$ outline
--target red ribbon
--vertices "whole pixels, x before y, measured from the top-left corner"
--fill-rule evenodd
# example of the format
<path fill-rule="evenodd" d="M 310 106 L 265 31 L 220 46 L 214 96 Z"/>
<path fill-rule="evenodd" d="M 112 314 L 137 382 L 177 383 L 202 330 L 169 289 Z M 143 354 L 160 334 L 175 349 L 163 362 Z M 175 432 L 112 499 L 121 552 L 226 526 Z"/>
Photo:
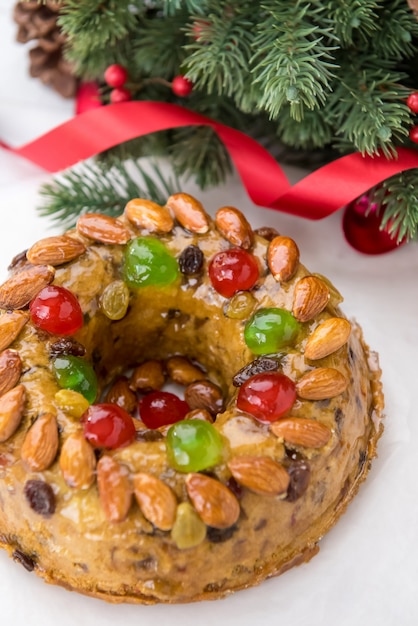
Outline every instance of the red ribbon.
<path fill-rule="evenodd" d="M 397 158 L 390 160 L 383 157 L 370 157 L 355 153 L 340 158 L 320 168 L 292 186 L 280 166 L 262 146 L 245 134 L 192 111 L 173 104 L 147 101 L 131 101 L 90 109 L 58 126 L 40 137 L 18 148 L 0 144 L 6 148 L 50 172 L 60 171 L 125 141 L 158 131 L 193 125 L 209 126 L 214 129 L 226 147 L 248 193 L 254 204 L 314 220 L 321 219 L 348 205 L 371 188 L 397 173 L 418 167 L 418 154 L 414 150 L 399 148 Z M 374 222 L 371 235 L 377 231 Z M 393 239 L 393 248 L 398 246 Z"/>

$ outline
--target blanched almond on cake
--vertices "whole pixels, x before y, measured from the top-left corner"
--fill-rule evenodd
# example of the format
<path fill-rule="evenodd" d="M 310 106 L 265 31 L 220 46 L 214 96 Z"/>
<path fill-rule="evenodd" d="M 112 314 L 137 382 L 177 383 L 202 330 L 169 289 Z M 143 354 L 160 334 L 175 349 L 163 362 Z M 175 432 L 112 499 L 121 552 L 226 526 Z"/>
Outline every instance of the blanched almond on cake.
<path fill-rule="evenodd" d="M 71 434 L 63 444 L 60 456 L 59 463 L 62 474 L 67 486 L 77 489 L 86 489 L 92 485 L 95 479 L 96 458 L 92 446 L 88 443 L 83 434 L 81 432 Z"/>
<path fill-rule="evenodd" d="M 84 236 L 99 242 L 107 244 L 124 244 L 128 242 L 132 236 L 130 232 L 118 219 L 101 214 L 93 213 L 87 213 L 79 217 L 76 226 L 77 231 Z"/>
<path fill-rule="evenodd" d="M 173 229 L 174 223 L 173 217 L 167 207 L 161 206 L 153 201 L 139 198 L 134 198 L 129 201 L 126 206 L 124 212 L 126 217 L 135 227 L 155 233 L 169 233 Z"/>
<path fill-rule="evenodd" d="M 240 512 L 239 502 L 233 493 L 222 483 L 215 479 L 203 474 L 195 473 L 189 473 L 186 479 L 186 487 L 188 495 L 201 519 L 209 526 L 216 528 L 227 528 L 233 525 L 238 519 Z"/>
<path fill-rule="evenodd" d="M 176 497 L 171 488 L 158 478 L 148 473 L 138 473 L 133 476 L 134 493 L 139 506 L 145 518 L 152 523 L 155 527 L 165 531 L 170 530 L 173 526 L 176 517 L 177 503 Z"/>
<path fill-rule="evenodd" d="M 97 478 L 100 502 L 107 519 L 112 522 L 121 522 L 126 518 L 132 503 L 133 490 L 129 472 L 127 467 L 119 463 L 110 456 L 106 455 L 101 458 L 97 465 Z"/>
<path fill-rule="evenodd" d="M 24 386 L 20 384 L 2 395 L 0 399 L 0 444 L 6 441 L 15 433 L 21 422 L 26 396 L 26 391 Z"/>
<path fill-rule="evenodd" d="M 54 279 L 55 271 L 53 267 L 45 265 L 37 265 L 23 270 L 15 274 L 0 286 L 0 308 L 5 309 L 20 309 L 26 306 L 39 292 L 42 289 L 51 283 Z"/>
<path fill-rule="evenodd" d="M 322 311 L 326 306 L 330 297 L 329 287 L 319 278 L 315 276 L 306 276 L 299 280 L 295 286 L 292 311 L 295 318 L 301 322 L 306 322 L 312 319 Z"/>
<path fill-rule="evenodd" d="M 234 246 L 238 246 L 244 249 L 248 249 L 252 246 L 254 239 L 254 234 L 251 226 L 242 212 L 231 206 L 226 206 L 221 208 L 216 212 L 215 219 L 215 224 L 218 230 L 222 235 L 226 239 Z"/>
<path fill-rule="evenodd" d="M 186 386 L 192 383 L 205 378 L 205 374 L 201 368 L 194 364 L 186 357 L 179 355 L 174 355 L 176 356 L 169 357 L 165 363 L 168 374 L 172 381 L 178 384 Z"/>
<path fill-rule="evenodd" d="M 21 457 L 24 464 L 27 469 L 34 472 L 46 470 L 54 462 L 58 449 L 59 442 L 58 435 L 58 428 L 56 416 L 51 413 L 46 413 L 38 417 L 26 434 L 21 450 Z"/>
<path fill-rule="evenodd" d="M 321 359 L 335 352 L 348 342 L 351 331 L 351 325 L 349 321 L 344 318 L 334 317 L 326 320 L 316 327 L 306 344 L 304 353 L 306 358 L 310 360 L 316 360 Z"/>
<path fill-rule="evenodd" d="M 53 236 L 41 239 L 30 248 L 26 254 L 28 261 L 34 265 L 40 265 L 45 264 L 54 266 L 58 266 L 64 264 L 77 258 L 85 252 L 86 248 L 82 242 L 66 235 L 60 236 Z"/>
<path fill-rule="evenodd" d="M 305 373 L 296 383 L 296 390 L 299 397 L 303 399 L 312 400 L 322 400 L 331 398 L 341 394 L 345 391 L 348 385 L 348 380 L 340 371 L 333 368 L 318 368 Z"/>
<path fill-rule="evenodd" d="M 233 458 L 227 465 L 235 480 L 240 484 L 254 492 L 262 495 L 271 496 L 278 496 L 286 493 L 289 483 L 289 476 L 284 466 L 267 456 L 259 456 L 242 455 Z"/>
<path fill-rule="evenodd" d="M 279 235 L 272 240 L 269 245 L 267 255 L 267 260 L 269 268 L 275 280 L 285 282 L 291 279 L 296 272 L 299 266 L 299 261 L 300 255 L 298 247 L 295 241 L 291 238 Z"/>
<path fill-rule="evenodd" d="M 205 234 L 209 229 L 210 219 L 203 207 L 202 203 L 192 196 L 185 193 L 177 193 L 168 198 L 166 205 L 173 213 L 178 222 L 187 230 L 199 234 Z"/>
<path fill-rule="evenodd" d="M 7 349 L 0 353 L 0 396 L 7 392 L 15 386 L 19 380 L 22 368 L 22 362 L 19 354 L 14 350 Z"/>
<path fill-rule="evenodd" d="M 4 350 L 6 348 L 15 340 L 26 323 L 29 319 L 29 313 L 25 311 L 13 311 L 11 312 L 4 312 L 0 317 L 0 350 Z"/>
<path fill-rule="evenodd" d="M 278 438 L 283 440 L 285 443 L 304 447 L 319 448 L 325 445 L 329 440 L 331 436 L 331 431 L 327 426 L 318 421 L 313 419 L 294 417 L 287 417 L 279 420 L 270 425 L 270 429 Z"/>

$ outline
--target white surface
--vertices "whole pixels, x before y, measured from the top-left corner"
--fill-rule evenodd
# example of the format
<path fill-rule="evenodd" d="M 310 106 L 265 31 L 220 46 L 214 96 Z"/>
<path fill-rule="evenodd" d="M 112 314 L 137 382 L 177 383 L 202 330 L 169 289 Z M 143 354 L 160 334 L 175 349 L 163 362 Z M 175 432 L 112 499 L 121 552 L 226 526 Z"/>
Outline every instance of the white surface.
<path fill-rule="evenodd" d="M 245 211 L 255 226 L 270 224 L 283 233 L 295 237 L 302 251 L 302 261 L 313 271 L 326 274 L 345 296 L 345 312 L 361 321 L 368 343 L 380 354 L 386 398 L 385 432 L 379 446 L 379 455 L 365 484 L 345 515 L 321 543 L 320 553 L 312 561 L 256 588 L 242 592 L 222 601 L 181 606 L 113 606 L 47 585 L 0 552 L 1 624 L 9 626 L 66 626 L 115 625 L 190 626 L 211 624 L 248 626 L 274 624 L 290 626 L 393 626 L 415 626 L 418 622 L 416 594 L 418 579 L 418 551 L 417 532 L 418 510 L 417 468 L 415 443 L 418 433 L 417 403 L 415 393 L 418 381 L 416 359 L 418 344 L 418 246 L 411 244 L 393 253 L 378 257 L 363 256 L 349 248 L 342 235 L 340 214 L 316 223 L 253 207 L 237 179 L 232 181 L 224 188 L 202 195 L 207 207 L 212 211 L 222 204 L 234 204 Z M 14 43 L 15 27 L 10 18 L 13 1 L 0 0 L 0 70 L 2 96 L 0 100 L 0 138 L 18 146 L 72 116 L 72 103 L 63 100 L 26 75 L 27 60 L 25 47 Z M 36 215 L 38 186 L 51 178 L 40 170 L 0 149 L 0 204 L 2 220 L 0 231 L 0 279 L 4 279 L 10 258 L 39 238 L 52 233 L 49 223 Z M 190 185 L 185 191 L 196 192 Z"/>

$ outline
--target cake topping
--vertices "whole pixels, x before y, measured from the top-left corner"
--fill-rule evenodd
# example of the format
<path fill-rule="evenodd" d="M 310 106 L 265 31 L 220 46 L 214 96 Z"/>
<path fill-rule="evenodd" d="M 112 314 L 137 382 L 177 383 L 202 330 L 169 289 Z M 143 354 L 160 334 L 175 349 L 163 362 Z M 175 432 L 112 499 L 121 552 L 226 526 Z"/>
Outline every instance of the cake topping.
<path fill-rule="evenodd" d="M 136 288 L 152 285 L 162 286 L 167 285 L 175 281 L 178 275 L 178 265 L 176 260 L 168 251 L 166 247 L 160 240 L 149 237 L 139 237 L 132 240 L 128 245 L 126 249 L 125 256 L 124 273 L 127 284 L 131 287 Z"/>
<path fill-rule="evenodd" d="M 291 313 L 284 309 L 271 307 L 273 308 L 262 308 L 255 312 L 245 326 L 244 335 L 245 341 L 250 350 L 255 354 L 262 354 L 275 353 L 279 351 L 284 347 L 290 346 L 294 344 L 300 330 L 300 326 Z"/>
<path fill-rule="evenodd" d="M 177 509 L 177 499 L 171 488 L 158 478 L 148 473 L 142 472 L 134 475 L 133 480 L 134 493 L 139 506 L 144 517 L 149 521 L 157 528 L 164 531 L 171 530 L 175 521 Z"/>
<path fill-rule="evenodd" d="M 91 364 L 79 357 L 71 355 L 62 355 L 54 358 L 52 364 L 53 371 L 56 377 L 57 381 L 61 388 L 74 390 L 82 394 L 90 403 L 94 402 L 97 396 L 98 388 L 97 378 L 94 370 Z"/>
<path fill-rule="evenodd" d="M 20 332 L 27 322 L 29 318 L 29 313 L 25 311 L 17 311 L 7 311 L 0 316 L 0 350 L 3 350 L 9 346 L 16 339 Z"/>
<path fill-rule="evenodd" d="M 240 505 L 234 494 L 222 483 L 206 475 L 197 473 L 190 473 L 186 478 L 186 487 L 188 495 L 202 521 L 209 526 L 216 528 L 227 528 L 236 523 L 240 513 Z"/>
<path fill-rule="evenodd" d="M 26 396 L 25 387 L 21 384 L 20 384 L 3 394 L 0 399 L 0 443 L 7 441 L 15 432 L 19 426 L 21 422 Z"/>
<path fill-rule="evenodd" d="M 302 278 L 296 283 L 294 293 L 292 311 L 296 319 L 300 322 L 305 322 L 309 321 L 318 315 L 326 306 L 330 298 L 330 291 L 325 282 L 316 276 L 307 276 Z"/>
<path fill-rule="evenodd" d="M 60 467 L 64 480 L 69 487 L 76 489 L 87 489 L 94 483 L 95 479 L 96 458 L 92 447 L 86 440 L 82 432 L 77 432 L 70 435 L 63 444 L 60 455 L 59 462 Z"/>
<path fill-rule="evenodd" d="M 241 410 L 248 412 L 261 422 L 271 422 L 280 418 L 291 409 L 296 399 L 296 390 L 294 382 L 284 374 L 279 372 L 264 372 L 253 376 L 244 382 L 240 387 L 237 398 L 237 407 Z"/>
<path fill-rule="evenodd" d="M 177 193 L 168 198 L 166 205 L 173 213 L 178 222 L 188 231 L 198 234 L 203 234 L 207 232 L 210 226 L 210 219 L 201 202 L 189 194 L 183 193 Z"/>
<path fill-rule="evenodd" d="M 234 386 L 239 387 L 250 378 L 255 375 L 261 373 L 269 371 L 277 371 L 279 367 L 279 360 L 275 358 L 269 357 L 260 357 L 246 365 L 234 375 L 232 381 Z"/>
<path fill-rule="evenodd" d="M 131 238 L 131 233 L 118 219 L 98 213 L 87 213 L 79 217 L 76 227 L 78 232 L 83 235 L 98 242 L 106 244 L 126 244 Z"/>
<path fill-rule="evenodd" d="M 348 385 L 348 381 L 340 371 L 334 368 L 317 368 L 304 374 L 296 383 L 297 394 L 301 398 L 309 400 L 322 400 L 334 397 L 344 392 Z"/>
<path fill-rule="evenodd" d="M 68 235 L 55 236 L 49 237 L 40 240 L 31 247 L 27 252 L 26 256 L 28 261 L 34 265 L 44 264 L 48 265 L 57 266 L 67 263 L 75 259 L 85 252 L 86 248 L 82 242 Z"/>
<path fill-rule="evenodd" d="M 133 442 L 135 438 L 136 432 L 132 417 L 122 408 L 114 404 L 109 404 L 103 403 L 99 404 L 91 405 L 83 415 L 81 419 L 83 426 L 85 437 L 93 447 L 98 448 L 115 449 L 126 446 Z"/>
<path fill-rule="evenodd" d="M 31 319 L 34 325 L 39 328 L 53 334 L 69 335 L 73 334 L 83 326 L 83 314 L 79 303 L 75 295 L 66 288 L 54 285 L 48 285 L 39 292 L 30 304 L 30 311 Z"/>
<path fill-rule="evenodd" d="M 141 398 L 139 405 L 139 410 L 140 418 L 148 428 L 152 429 L 178 422 L 184 419 L 185 415 L 189 412 L 190 408 L 188 404 L 173 393 L 166 391 L 153 391 Z"/>
<path fill-rule="evenodd" d="M 257 262 L 254 256 L 240 248 L 233 248 L 218 252 L 211 260 L 209 265 L 208 272 L 211 283 L 215 290 L 223 296 L 227 298 L 233 296 L 236 292 L 251 289 L 255 284 L 259 277 L 259 271 Z"/>
<path fill-rule="evenodd" d="M 234 207 L 226 206 L 219 209 L 216 213 L 215 220 L 215 224 L 218 230 L 223 236 L 227 240 L 234 246 L 238 246 L 247 250 L 253 245 L 254 239 L 254 235 L 251 226 L 243 213 Z"/>
<path fill-rule="evenodd" d="M 296 417 L 285 417 L 271 425 L 270 429 L 276 436 L 280 438 L 288 445 L 315 448 L 319 448 L 325 445 L 331 439 L 331 431 L 326 425 L 316 420 L 312 419 Z"/>
<path fill-rule="evenodd" d="M 22 362 L 18 353 L 13 350 L 7 349 L 0 353 L 0 396 L 7 392 L 15 386 L 19 380 L 22 369 Z"/>
<path fill-rule="evenodd" d="M 236 481 L 243 486 L 260 495 L 272 496 L 276 496 L 285 494 L 288 488 L 290 479 L 288 473 L 284 467 L 273 459 L 267 456 L 251 456 L 237 456 L 228 462 L 228 467 Z"/>
<path fill-rule="evenodd" d="M 257 304 L 256 300 L 250 291 L 239 291 L 231 297 L 225 308 L 225 314 L 227 318 L 241 320 L 248 319 Z"/>
<path fill-rule="evenodd" d="M 0 309 L 20 309 L 26 307 L 33 298 L 37 295 L 40 290 L 48 285 L 53 281 L 55 273 L 54 268 L 46 265 L 30 266 L 13 275 L 5 282 L 0 287 Z"/>
<path fill-rule="evenodd" d="M 137 228 L 146 230 L 151 233 L 169 233 L 173 229 L 174 221 L 169 210 L 165 207 L 159 205 L 151 200 L 137 198 L 129 200 L 125 208 L 124 213 L 127 219 Z"/>
<path fill-rule="evenodd" d="M 351 325 L 349 321 L 344 318 L 338 317 L 334 317 L 326 320 L 316 327 L 311 336 L 309 337 L 305 347 L 305 358 L 312 360 L 316 360 L 321 359 L 331 354 L 341 348 L 348 340 L 351 330 Z"/>
<path fill-rule="evenodd" d="M 268 250 L 267 260 L 269 268 L 276 281 L 289 281 L 295 274 L 299 266 L 299 250 L 297 245 L 293 239 L 280 235 L 272 239 L 270 243 Z"/>
<path fill-rule="evenodd" d="M 21 448 L 21 458 L 25 467 L 28 471 L 41 472 L 49 468 L 55 459 L 58 449 L 59 442 L 58 437 L 58 428 L 56 416 L 50 413 L 45 413 L 39 416 L 27 432 Z"/>
<path fill-rule="evenodd" d="M 103 313 L 110 319 L 114 321 L 122 319 L 126 314 L 129 306 L 130 294 L 127 285 L 121 280 L 115 280 L 106 286 L 100 299 L 100 307 Z"/>
<path fill-rule="evenodd" d="M 179 267 L 181 272 L 185 275 L 195 275 L 200 273 L 203 267 L 204 257 L 203 253 L 198 246 L 194 245 L 189 245 L 182 251 L 178 259 Z"/>
<path fill-rule="evenodd" d="M 202 543 L 206 536 L 207 530 L 207 526 L 201 519 L 191 504 L 187 501 L 180 503 L 177 508 L 175 521 L 171 533 L 171 537 L 179 549 L 187 549 L 195 547 Z"/>
<path fill-rule="evenodd" d="M 100 502 L 106 516 L 109 521 L 117 523 L 123 521 L 127 516 L 132 503 L 133 491 L 132 483 L 129 474 L 128 468 L 106 454 L 99 461 L 97 465 L 97 479 Z"/>
<path fill-rule="evenodd" d="M 56 501 L 54 492 L 51 486 L 42 480 L 32 479 L 26 482 L 24 488 L 24 494 L 31 508 L 37 513 L 45 517 L 48 517 L 54 514 L 56 506 Z"/>
<path fill-rule="evenodd" d="M 219 463 L 222 457 L 223 447 L 223 441 L 221 436 L 214 426 L 207 422 L 202 420 L 188 419 L 176 423 L 168 430 L 166 442 L 168 460 L 173 467 L 180 472 L 198 472 L 214 466 Z"/>

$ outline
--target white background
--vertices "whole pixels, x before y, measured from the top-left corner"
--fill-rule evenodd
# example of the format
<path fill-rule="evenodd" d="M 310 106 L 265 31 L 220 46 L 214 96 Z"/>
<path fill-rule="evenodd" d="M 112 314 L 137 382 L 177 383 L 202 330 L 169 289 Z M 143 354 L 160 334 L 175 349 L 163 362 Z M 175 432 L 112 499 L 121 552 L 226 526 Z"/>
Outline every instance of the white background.
<path fill-rule="evenodd" d="M 361 322 L 368 342 L 380 355 L 386 399 L 385 432 L 379 446 L 379 456 L 359 494 L 337 526 L 322 540 L 320 553 L 312 561 L 256 588 L 241 592 L 225 600 L 180 606 L 115 606 L 47 585 L 0 552 L 0 623 L 5 626 L 100 625 L 194 626 L 198 624 L 223 624 L 245 626 L 280 624 L 288 626 L 393 626 L 415 626 L 418 622 L 417 588 L 418 584 L 418 463 L 417 459 L 418 411 L 415 393 L 418 387 L 417 349 L 418 344 L 418 248 L 415 242 L 387 255 L 372 257 L 362 255 L 351 249 L 345 241 L 341 229 L 341 213 L 320 222 L 312 222 L 252 206 L 237 178 L 232 178 L 224 188 L 200 195 L 210 213 L 223 204 L 233 204 L 244 210 L 255 227 L 267 224 L 296 239 L 302 251 L 302 262 L 313 271 L 328 275 L 345 296 L 344 311 Z M 73 102 L 64 100 L 27 75 L 27 48 L 14 42 L 16 27 L 11 18 L 13 1 L 0 0 L 0 139 L 17 147 L 73 116 Z M 0 149 L 0 279 L 6 278 L 6 267 L 13 256 L 41 237 L 56 231 L 47 220 L 37 215 L 39 186 L 52 178 L 36 167 Z M 197 193 L 193 185 L 186 185 L 184 192 Z M 301 172 L 287 171 L 294 182 Z"/>

